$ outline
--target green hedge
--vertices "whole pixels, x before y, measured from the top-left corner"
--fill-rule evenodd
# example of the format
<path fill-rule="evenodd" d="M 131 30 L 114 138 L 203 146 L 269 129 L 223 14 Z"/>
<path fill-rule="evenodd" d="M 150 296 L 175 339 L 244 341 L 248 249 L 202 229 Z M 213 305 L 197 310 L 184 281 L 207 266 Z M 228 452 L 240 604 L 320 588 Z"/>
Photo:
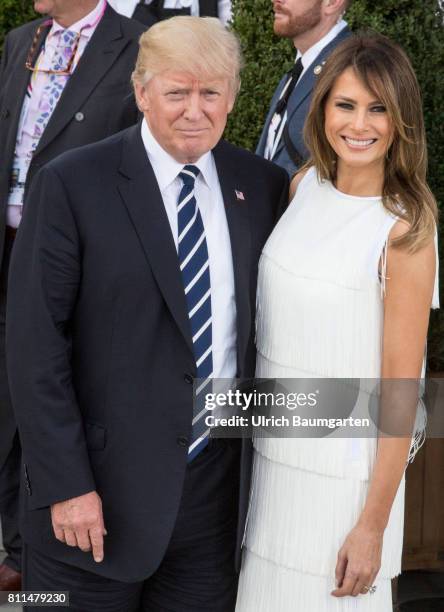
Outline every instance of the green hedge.
<path fill-rule="evenodd" d="M 429 182 L 440 206 L 441 216 L 444 212 L 444 44 L 444 12 L 438 0 L 354 0 L 345 17 L 353 30 L 370 28 L 385 34 L 402 45 L 408 54 L 414 66 L 422 89 L 429 150 Z M 273 35 L 272 0 L 233 0 L 233 27 L 240 37 L 245 55 L 246 65 L 242 75 L 242 87 L 226 131 L 227 139 L 251 150 L 255 149 L 272 94 L 282 75 L 293 64 L 295 51 L 291 41 L 280 39 Z M 444 370 L 444 313 L 433 312 L 429 337 L 429 366 L 431 370 Z M 440 222 L 440 238 L 441 254 L 444 254 L 444 222 Z M 441 255 L 441 287 L 444 286 L 444 261 Z"/>
<path fill-rule="evenodd" d="M 440 210 L 444 211 L 444 108 L 442 101 L 444 89 L 444 13 L 439 0 L 354 0 L 346 16 L 352 29 L 372 28 L 389 36 L 402 45 L 409 55 L 416 70 L 423 93 L 429 152 L 429 181 L 440 205 Z M 242 77 L 242 88 L 235 108 L 227 126 L 226 137 L 233 142 L 251 150 L 255 148 L 272 94 L 283 73 L 290 67 L 294 59 L 294 49 L 290 41 L 276 38 L 272 30 L 272 0 L 233 0 L 233 27 L 240 36 L 245 53 L 246 65 Z M 32 0 L 0 0 L 0 45 L 10 29 L 35 17 Z M 429 363 L 432 370 L 444 370 L 444 314 L 434 312 L 432 316 L 429 344 Z M 440 233 L 441 253 L 444 245 L 444 227 L 441 221 Z M 441 256 L 441 288 L 444 282 L 444 263 Z"/>
<path fill-rule="evenodd" d="M 33 9 L 33 4 L 32 0 L 0 0 L 0 49 L 3 45 L 4 38 L 9 31 L 14 28 L 33 19 L 37 16 Z"/>

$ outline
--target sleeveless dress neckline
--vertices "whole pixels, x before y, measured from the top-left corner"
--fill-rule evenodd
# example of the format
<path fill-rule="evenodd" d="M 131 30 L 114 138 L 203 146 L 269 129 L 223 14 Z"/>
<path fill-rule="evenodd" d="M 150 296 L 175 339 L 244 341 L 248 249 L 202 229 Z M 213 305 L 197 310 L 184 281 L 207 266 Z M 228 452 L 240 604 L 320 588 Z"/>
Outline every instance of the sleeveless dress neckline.
<path fill-rule="evenodd" d="M 359 203 L 363 200 L 368 201 L 382 201 L 382 195 L 374 196 L 360 196 L 349 194 L 339 190 L 331 181 L 324 181 L 325 184 L 335 193 L 339 196 L 345 199 Z"/>

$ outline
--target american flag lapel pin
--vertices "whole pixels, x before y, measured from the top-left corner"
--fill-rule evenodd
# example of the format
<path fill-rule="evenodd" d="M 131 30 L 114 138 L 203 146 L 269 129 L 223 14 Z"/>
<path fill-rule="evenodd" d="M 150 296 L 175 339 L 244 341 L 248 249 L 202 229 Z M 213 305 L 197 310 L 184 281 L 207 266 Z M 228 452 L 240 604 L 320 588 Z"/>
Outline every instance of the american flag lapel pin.
<path fill-rule="evenodd" d="M 236 197 L 238 201 L 245 201 L 245 197 L 242 191 L 236 190 L 235 191 Z"/>

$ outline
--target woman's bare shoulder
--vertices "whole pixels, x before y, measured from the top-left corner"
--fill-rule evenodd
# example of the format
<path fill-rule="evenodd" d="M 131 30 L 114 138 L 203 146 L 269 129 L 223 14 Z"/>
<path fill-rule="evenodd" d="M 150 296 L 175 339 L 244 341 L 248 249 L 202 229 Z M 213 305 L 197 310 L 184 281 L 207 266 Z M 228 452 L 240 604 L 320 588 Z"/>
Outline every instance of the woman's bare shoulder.
<path fill-rule="evenodd" d="M 295 194 L 300 183 L 306 174 L 308 170 L 309 169 L 306 169 L 301 171 L 294 175 L 290 184 L 289 197 L 290 202 L 293 198 Z"/>

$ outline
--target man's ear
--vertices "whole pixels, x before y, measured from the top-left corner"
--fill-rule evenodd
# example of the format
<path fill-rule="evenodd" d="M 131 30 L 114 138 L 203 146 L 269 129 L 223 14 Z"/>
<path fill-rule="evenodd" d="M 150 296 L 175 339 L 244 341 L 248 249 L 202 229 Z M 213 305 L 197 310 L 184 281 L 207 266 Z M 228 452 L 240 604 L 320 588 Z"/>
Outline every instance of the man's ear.
<path fill-rule="evenodd" d="M 239 79 L 238 85 L 235 91 L 230 84 L 230 89 L 231 93 L 229 103 L 228 114 L 230 114 L 231 113 L 233 109 L 238 95 L 241 87 L 241 80 Z"/>
<path fill-rule="evenodd" d="M 142 113 L 148 109 L 148 98 L 146 85 L 142 85 L 136 82 L 134 85 L 135 96 L 137 105 L 139 109 Z"/>
<path fill-rule="evenodd" d="M 327 14 L 332 14 L 338 12 L 338 13 L 343 12 L 345 11 L 346 1 L 344 0 L 323 0 L 324 8 L 326 10 Z"/>

